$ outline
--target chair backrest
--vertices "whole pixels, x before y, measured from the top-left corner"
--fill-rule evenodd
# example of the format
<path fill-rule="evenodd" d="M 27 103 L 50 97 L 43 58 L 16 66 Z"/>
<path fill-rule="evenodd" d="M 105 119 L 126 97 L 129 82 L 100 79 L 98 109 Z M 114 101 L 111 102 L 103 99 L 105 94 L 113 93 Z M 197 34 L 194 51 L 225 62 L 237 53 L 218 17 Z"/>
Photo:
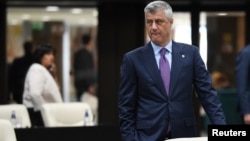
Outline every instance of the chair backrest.
<path fill-rule="evenodd" d="M 85 112 L 87 112 L 88 113 L 89 121 L 93 121 L 93 115 L 91 111 L 90 107 L 87 103 L 79 102 L 72 102 L 68 103 L 51 103 L 43 104 L 41 110 L 41 112 L 45 127 L 54 127 L 73 126 L 84 126 L 85 120 Z"/>
<path fill-rule="evenodd" d="M 169 139 L 166 141 L 208 141 L 208 137 L 187 137 L 183 138 L 177 138 Z"/>
<path fill-rule="evenodd" d="M 5 119 L 0 119 L 0 141 L 17 141 L 15 131 L 10 121 Z"/>
<path fill-rule="evenodd" d="M 3 105 L 0 105 L 0 119 L 5 119 L 10 120 L 11 115 L 12 111 L 15 111 L 16 115 L 17 122 L 19 123 L 22 128 L 28 128 L 26 127 L 30 128 L 31 126 L 31 122 L 28 111 L 26 106 L 21 104 L 7 104 Z"/>

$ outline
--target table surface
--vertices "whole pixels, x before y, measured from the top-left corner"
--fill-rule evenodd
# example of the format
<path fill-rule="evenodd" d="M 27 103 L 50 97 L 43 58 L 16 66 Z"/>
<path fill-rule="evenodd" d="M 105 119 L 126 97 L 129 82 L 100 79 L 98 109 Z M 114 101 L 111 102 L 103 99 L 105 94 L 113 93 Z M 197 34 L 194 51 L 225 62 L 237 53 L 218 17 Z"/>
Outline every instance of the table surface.
<path fill-rule="evenodd" d="M 99 140 L 108 141 L 122 141 L 119 129 L 119 127 L 115 126 L 94 126 L 86 127 L 82 126 L 84 127 L 51 127 L 27 128 L 23 128 L 15 129 L 16 137 L 17 137 L 17 141 L 101 141 Z"/>

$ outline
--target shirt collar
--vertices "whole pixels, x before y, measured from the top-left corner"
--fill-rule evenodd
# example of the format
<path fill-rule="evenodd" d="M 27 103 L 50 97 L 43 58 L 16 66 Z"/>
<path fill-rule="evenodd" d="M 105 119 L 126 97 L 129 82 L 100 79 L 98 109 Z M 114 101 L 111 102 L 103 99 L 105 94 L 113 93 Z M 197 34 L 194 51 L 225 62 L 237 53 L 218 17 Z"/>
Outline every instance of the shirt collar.
<path fill-rule="evenodd" d="M 153 48 L 154 52 L 154 54 L 158 54 L 159 52 L 162 48 L 162 47 L 157 45 L 151 41 L 151 44 Z M 165 46 L 163 47 L 167 49 L 169 53 L 172 53 L 172 40 L 170 40 L 170 42 Z"/>

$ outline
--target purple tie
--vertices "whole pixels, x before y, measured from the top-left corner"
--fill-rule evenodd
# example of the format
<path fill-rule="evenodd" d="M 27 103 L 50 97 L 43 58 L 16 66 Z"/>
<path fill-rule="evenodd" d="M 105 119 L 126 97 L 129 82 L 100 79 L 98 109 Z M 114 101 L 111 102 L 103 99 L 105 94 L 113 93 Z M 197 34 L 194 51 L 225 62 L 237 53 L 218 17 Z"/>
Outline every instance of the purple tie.
<path fill-rule="evenodd" d="M 168 94 L 169 94 L 170 78 L 170 68 L 169 63 L 166 57 L 165 56 L 166 52 L 168 52 L 168 50 L 164 48 L 163 47 L 160 51 L 160 55 L 161 55 L 160 57 L 159 66 L 162 79 L 164 83 L 165 89 L 167 93 Z M 168 128 L 167 132 L 169 133 L 171 130 L 170 122 Z"/>
<path fill-rule="evenodd" d="M 165 54 L 168 50 L 164 48 L 163 47 L 160 51 L 160 53 L 161 57 L 160 55 L 159 67 L 162 79 L 164 83 L 165 89 L 167 93 L 168 94 L 169 94 L 170 78 L 170 68 L 169 63 L 166 57 L 165 58 Z"/>

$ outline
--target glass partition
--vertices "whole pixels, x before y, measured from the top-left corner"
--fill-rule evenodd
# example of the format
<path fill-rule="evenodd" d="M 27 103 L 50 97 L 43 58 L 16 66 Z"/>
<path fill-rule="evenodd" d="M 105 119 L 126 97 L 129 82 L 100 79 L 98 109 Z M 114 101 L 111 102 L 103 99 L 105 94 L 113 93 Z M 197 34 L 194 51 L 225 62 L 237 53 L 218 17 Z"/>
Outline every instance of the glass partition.
<path fill-rule="evenodd" d="M 41 43 L 49 43 L 56 49 L 55 59 L 55 63 L 57 67 L 58 83 L 64 102 L 86 101 L 86 98 L 82 96 L 86 93 L 84 92 L 93 93 L 97 96 L 97 69 L 98 63 L 96 43 L 97 44 L 96 38 L 98 21 L 97 20 L 98 13 L 95 7 L 89 8 L 47 6 L 49 7 L 9 7 L 7 10 L 7 58 L 7 62 L 10 70 L 15 59 L 25 56 L 24 45 L 25 41 L 31 41 L 35 47 Z M 21 67 L 20 70 L 15 70 L 15 73 L 19 73 L 20 79 L 18 77 L 14 78 L 14 82 L 12 81 L 10 85 L 9 91 L 11 102 L 16 103 L 21 103 L 16 101 L 14 91 L 15 85 L 21 85 L 14 83 L 19 82 L 23 85 L 25 76 Z M 88 66 L 91 61 L 91 70 L 86 71 L 88 72 L 87 76 L 93 75 L 93 80 L 83 81 L 80 82 L 82 87 L 87 87 L 84 89 L 78 90 L 78 96 L 77 93 L 75 80 L 78 80 L 81 76 L 75 75 L 79 72 L 84 72 L 85 66 Z M 92 57 L 84 57 L 84 53 L 80 55 L 79 60 L 74 61 L 77 55 L 76 52 L 83 49 L 81 48 L 87 49 L 88 54 Z M 83 45 L 83 35 L 88 35 L 92 41 L 87 45 Z M 83 68 L 78 72 L 74 66 L 79 66 Z M 20 96 L 23 90 L 18 89 Z M 17 86 L 22 88 L 23 86 Z"/>

